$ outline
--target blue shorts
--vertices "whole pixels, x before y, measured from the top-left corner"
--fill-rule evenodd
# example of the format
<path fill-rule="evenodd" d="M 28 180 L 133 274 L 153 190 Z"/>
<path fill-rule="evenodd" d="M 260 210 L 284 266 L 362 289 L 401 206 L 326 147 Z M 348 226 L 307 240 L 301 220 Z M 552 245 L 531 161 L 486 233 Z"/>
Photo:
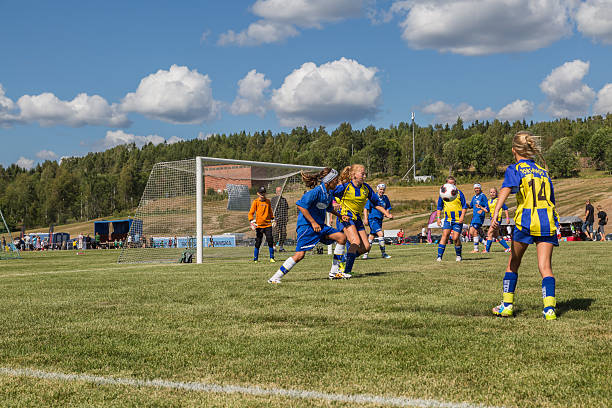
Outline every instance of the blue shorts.
<path fill-rule="evenodd" d="M 370 229 L 370 233 L 371 235 L 375 235 L 382 230 L 383 219 L 372 218 L 368 218 L 369 225 Z"/>
<path fill-rule="evenodd" d="M 355 225 L 357 231 L 365 231 L 365 227 L 361 218 L 357 217 L 358 218 L 354 220 L 352 219 L 347 222 L 343 222 L 341 218 L 342 217 L 337 217 L 337 227 L 336 225 L 337 230 L 342 231 L 345 227 L 349 227 L 351 225 Z"/>
<path fill-rule="evenodd" d="M 323 225 L 320 232 L 315 232 L 311 225 L 302 225 L 297 228 L 297 237 L 296 252 L 312 250 L 316 245 L 316 244 L 320 242 L 325 245 L 329 245 L 336 241 L 325 237 L 340 231 L 326 225 Z"/>
<path fill-rule="evenodd" d="M 461 223 L 452 222 L 447 220 L 445 220 L 442 227 L 444 231 L 446 229 L 451 229 L 451 230 L 456 232 L 461 233 L 463 228 L 463 224 Z"/>
<path fill-rule="evenodd" d="M 482 226 L 482 222 L 478 223 L 472 222 L 470 225 L 470 227 L 472 227 L 476 229 L 478 229 Z"/>
<path fill-rule="evenodd" d="M 559 246 L 558 241 L 557 235 L 549 236 L 534 236 L 526 234 L 517 228 L 515 227 L 513 231 L 513 241 L 522 242 L 520 243 L 530 244 L 542 242 L 550 243 L 555 246 Z"/>

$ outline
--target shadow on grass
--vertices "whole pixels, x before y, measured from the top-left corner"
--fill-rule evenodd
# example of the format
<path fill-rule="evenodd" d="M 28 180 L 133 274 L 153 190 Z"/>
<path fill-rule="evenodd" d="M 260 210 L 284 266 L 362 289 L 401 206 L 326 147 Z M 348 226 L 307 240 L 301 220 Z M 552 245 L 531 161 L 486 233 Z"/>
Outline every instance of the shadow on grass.
<path fill-rule="evenodd" d="M 561 316 L 566 312 L 571 310 L 582 311 L 588 311 L 591 305 L 595 300 L 591 298 L 575 298 L 567 301 L 563 301 L 558 303 L 556 308 L 556 312 L 557 316 Z"/>

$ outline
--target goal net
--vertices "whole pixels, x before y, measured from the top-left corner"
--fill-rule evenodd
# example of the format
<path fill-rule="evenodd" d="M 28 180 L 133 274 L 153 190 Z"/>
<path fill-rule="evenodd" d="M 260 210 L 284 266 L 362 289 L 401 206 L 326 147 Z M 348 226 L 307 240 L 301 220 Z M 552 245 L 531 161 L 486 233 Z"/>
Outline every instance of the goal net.
<path fill-rule="evenodd" d="M 265 187 L 273 208 L 277 226 L 273 228 L 274 244 L 277 249 L 294 246 L 297 211 L 295 204 L 307 189 L 302 182 L 301 172 L 319 172 L 322 167 L 201 157 L 194 159 L 157 163 L 152 170 L 118 260 L 119 263 L 165 263 L 178 262 L 191 255 L 194 262 L 200 262 L 204 259 L 241 258 L 251 255 L 256 233 L 249 228 L 248 213 L 258 188 Z M 262 250 L 268 245 L 264 238 Z"/>
<path fill-rule="evenodd" d="M 19 250 L 13 239 L 11 232 L 4 218 L 2 211 L 0 209 L 0 260 L 17 259 L 21 258 Z"/>

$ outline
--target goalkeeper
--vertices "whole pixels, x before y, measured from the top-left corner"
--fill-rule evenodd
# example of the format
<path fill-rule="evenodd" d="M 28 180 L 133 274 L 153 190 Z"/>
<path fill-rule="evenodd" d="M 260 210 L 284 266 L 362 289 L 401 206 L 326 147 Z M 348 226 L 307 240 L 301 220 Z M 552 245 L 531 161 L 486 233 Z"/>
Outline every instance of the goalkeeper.
<path fill-rule="evenodd" d="M 265 197 L 266 191 L 265 187 L 261 186 L 257 191 L 257 197 L 252 204 L 248 216 L 251 225 L 251 229 L 256 232 L 256 237 L 254 253 L 254 262 L 258 262 L 259 249 L 263 240 L 263 236 L 265 235 L 269 250 L 270 262 L 275 263 L 274 254 L 274 242 L 272 234 L 272 228 L 275 224 L 274 217 L 270 200 Z"/>

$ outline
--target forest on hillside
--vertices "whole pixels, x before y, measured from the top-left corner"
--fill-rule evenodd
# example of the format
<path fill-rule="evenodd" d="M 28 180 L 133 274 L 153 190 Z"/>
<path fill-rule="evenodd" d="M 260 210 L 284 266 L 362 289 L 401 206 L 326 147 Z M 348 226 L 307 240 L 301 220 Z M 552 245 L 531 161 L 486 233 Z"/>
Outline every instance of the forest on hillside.
<path fill-rule="evenodd" d="M 270 131 L 213 135 L 205 140 L 195 139 L 172 144 L 146 145 L 139 149 L 134 144 L 117 146 L 102 152 L 90 153 L 83 157 L 64 158 L 61 162 L 47 161 L 29 170 L 12 165 L 7 168 L 0 166 L 0 206 L 11 229 L 40 227 L 115 215 L 134 209 L 138 204 L 154 163 L 202 156 L 310 165 L 325 165 L 339 169 L 351 163 L 363 163 L 370 175 L 399 178 L 412 166 L 412 124 L 402 122 L 385 128 L 367 127 L 359 130 L 344 122 L 330 133 L 323 127 L 312 129 L 297 127 L 290 131 L 274 134 Z M 502 176 L 503 166 L 512 163 L 511 140 L 516 131 L 527 129 L 539 136 L 547 164 L 553 177 L 571 177 L 577 175 L 581 165 L 612 171 L 612 114 L 571 120 L 566 119 L 544 122 L 474 122 L 466 127 L 460 118 L 452 125 L 415 126 L 415 152 L 418 174 L 439 176 L 451 173 L 461 176 L 488 177 Z"/>

